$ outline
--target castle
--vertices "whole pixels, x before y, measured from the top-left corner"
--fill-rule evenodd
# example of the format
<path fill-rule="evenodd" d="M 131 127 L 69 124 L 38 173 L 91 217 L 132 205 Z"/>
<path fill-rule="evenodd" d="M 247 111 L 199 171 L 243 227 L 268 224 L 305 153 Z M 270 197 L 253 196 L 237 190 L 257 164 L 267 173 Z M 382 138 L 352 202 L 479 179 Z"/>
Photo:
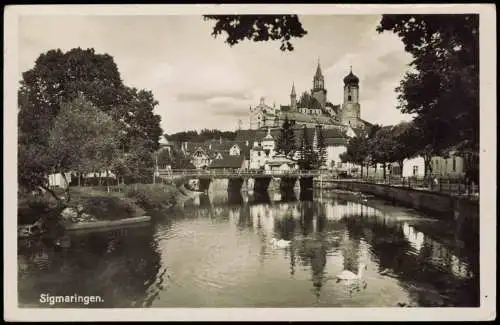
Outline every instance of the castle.
<path fill-rule="evenodd" d="M 304 92 L 298 101 L 294 83 L 292 86 L 290 97 L 290 105 L 280 105 L 279 109 L 273 105 L 273 107 L 266 105 L 262 97 L 258 106 L 250 108 L 249 120 L 250 129 L 255 130 L 269 128 L 280 128 L 286 118 L 293 124 L 297 126 L 315 127 L 320 125 L 324 129 L 339 129 L 345 131 L 350 128 L 354 130 L 358 130 L 363 129 L 370 124 L 360 118 L 359 89 L 359 78 L 352 73 L 352 67 L 350 72 L 344 79 L 343 104 L 339 105 L 334 105 L 327 100 L 327 91 L 324 85 L 324 78 L 319 61 L 313 80 L 313 86 L 310 93 Z"/>

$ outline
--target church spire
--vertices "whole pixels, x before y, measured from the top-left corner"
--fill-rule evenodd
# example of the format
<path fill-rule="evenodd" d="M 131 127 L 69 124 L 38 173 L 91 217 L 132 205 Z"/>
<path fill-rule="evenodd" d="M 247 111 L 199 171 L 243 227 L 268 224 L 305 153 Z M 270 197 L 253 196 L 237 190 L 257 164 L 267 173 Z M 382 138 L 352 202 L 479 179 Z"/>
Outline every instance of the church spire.
<path fill-rule="evenodd" d="M 291 103 L 291 109 L 292 111 L 296 110 L 297 106 L 297 102 L 295 88 L 294 83 L 293 81 L 291 93 L 290 95 Z"/>
<path fill-rule="evenodd" d="M 323 90 L 324 88 L 324 77 L 321 70 L 320 61 L 318 57 L 318 62 L 316 71 L 315 75 L 313 79 L 313 90 Z"/>
<path fill-rule="evenodd" d="M 323 77 L 320 64 L 320 60 L 318 56 L 317 68 L 315 76 L 316 78 Z"/>

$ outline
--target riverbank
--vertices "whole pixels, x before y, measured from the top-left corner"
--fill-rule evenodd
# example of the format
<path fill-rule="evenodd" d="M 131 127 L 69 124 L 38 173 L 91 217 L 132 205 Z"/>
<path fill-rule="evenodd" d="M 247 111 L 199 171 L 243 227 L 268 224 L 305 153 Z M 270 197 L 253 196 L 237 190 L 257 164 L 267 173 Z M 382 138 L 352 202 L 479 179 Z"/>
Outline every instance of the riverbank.
<path fill-rule="evenodd" d="M 178 203 L 190 198 L 190 192 L 183 187 L 172 184 L 133 184 L 114 187 L 109 191 L 103 189 L 88 187 L 70 187 L 70 201 L 61 205 L 47 193 L 36 196 L 29 195 L 19 196 L 18 201 L 18 236 L 23 237 L 28 237 L 39 234 L 58 228 L 64 228 L 69 225 L 70 227 L 79 224 L 93 224 L 98 225 L 133 218 L 141 221 L 145 215 L 149 216 L 153 219 L 164 216 L 164 212 Z"/>

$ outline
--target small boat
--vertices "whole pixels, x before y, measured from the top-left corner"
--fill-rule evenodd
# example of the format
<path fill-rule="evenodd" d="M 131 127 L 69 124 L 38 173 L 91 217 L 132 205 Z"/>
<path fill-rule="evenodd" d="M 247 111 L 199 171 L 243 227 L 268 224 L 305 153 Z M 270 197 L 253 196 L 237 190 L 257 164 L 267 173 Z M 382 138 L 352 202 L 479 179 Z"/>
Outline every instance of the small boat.
<path fill-rule="evenodd" d="M 68 224 L 64 226 L 66 230 L 82 230 L 110 228 L 125 226 L 148 222 L 151 220 L 151 216 L 140 216 L 142 217 L 127 218 L 118 220 L 108 221 L 83 222 L 83 223 Z"/>

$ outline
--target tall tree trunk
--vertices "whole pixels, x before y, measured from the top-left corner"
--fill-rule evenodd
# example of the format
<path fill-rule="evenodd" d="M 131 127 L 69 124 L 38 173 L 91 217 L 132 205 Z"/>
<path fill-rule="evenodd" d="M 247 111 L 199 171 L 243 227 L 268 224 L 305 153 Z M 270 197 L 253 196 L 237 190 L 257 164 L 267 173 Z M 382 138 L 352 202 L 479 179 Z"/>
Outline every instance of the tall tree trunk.
<path fill-rule="evenodd" d="M 402 161 L 398 161 L 398 164 L 400 168 L 400 174 L 402 178 L 403 176 L 403 172 L 404 160 L 400 160 Z"/>
<path fill-rule="evenodd" d="M 387 166 L 385 162 L 383 164 L 383 176 L 385 182 L 386 176 L 386 172 Z"/>
<path fill-rule="evenodd" d="M 39 187 L 47 192 L 56 200 L 57 204 L 58 205 L 62 205 L 63 203 L 62 201 L 57 195 L 50 187 L 51 186 L 40 185 Z"/>
<path fill-rule="evenodd" d="M 106 169 L 106 182 L 107 190 L 108 194 L 110 192 L 109 181 L 109 171 L 110 170 Z"/>
<path fill-rule="evenodd" d="M 365 165 L 361 164 L 361 174 L 360 175 L 362 180 L 363 176 L 363 170 L 364 166 Z"/>
<path fill-rule="evenodd" d="M 69 203 L 70 201 L 70 194 L 69 183 L 64 172 L 61 172 L 61 174 L 66 185 L 65 190 L 65 199 L 66 203 Z"/>
<path fill-rule="evenodd" d="M 427 186 L 432 186 L 432 178 L 431 180 L 432 172 L 432 163 L 431 165 L 432 159 L 431 161 L 432 156 L 430 155 L 425 155 L 424 158 L 424 184 Z"/>

